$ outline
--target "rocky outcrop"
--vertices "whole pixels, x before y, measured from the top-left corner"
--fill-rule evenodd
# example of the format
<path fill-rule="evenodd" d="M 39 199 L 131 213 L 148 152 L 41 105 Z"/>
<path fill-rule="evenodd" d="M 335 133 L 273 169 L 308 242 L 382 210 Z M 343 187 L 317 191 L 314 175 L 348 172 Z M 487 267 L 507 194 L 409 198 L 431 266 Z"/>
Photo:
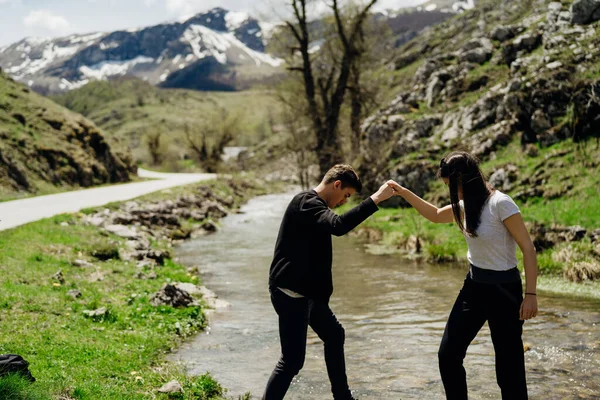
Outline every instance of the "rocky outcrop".
<path fill-rule="evenodd" d="M 600 0 L 575 0 L 571 5 L 570 11 L 572 15 L 571 20 L 572 24 L 587 24 L 595 21 L 600 20 Z"/>

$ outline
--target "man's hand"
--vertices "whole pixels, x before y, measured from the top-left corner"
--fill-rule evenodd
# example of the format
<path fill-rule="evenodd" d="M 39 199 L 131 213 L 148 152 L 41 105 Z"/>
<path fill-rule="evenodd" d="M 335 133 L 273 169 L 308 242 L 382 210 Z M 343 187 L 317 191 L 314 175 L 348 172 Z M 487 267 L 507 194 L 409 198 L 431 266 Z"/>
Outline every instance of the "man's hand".
<path fill-rule="evenodd" d="M 394 195 L 395 193 L 393 188 L 390 183 L 394 181 L 390 180 L 385 183 L 381 186 L 377 192 L 370 196 L 373 201 L 377 204 L 388 199 Z"/>
<path fill-rule="evenodd" d="M 386 184 L 387 184 L 394 190 L 394 194 L 397 195 L 402 196 L 403 191 L 404 191 L 407 189 L 405 188 L 394 181 L 393 180 L 389 180 Z"/>

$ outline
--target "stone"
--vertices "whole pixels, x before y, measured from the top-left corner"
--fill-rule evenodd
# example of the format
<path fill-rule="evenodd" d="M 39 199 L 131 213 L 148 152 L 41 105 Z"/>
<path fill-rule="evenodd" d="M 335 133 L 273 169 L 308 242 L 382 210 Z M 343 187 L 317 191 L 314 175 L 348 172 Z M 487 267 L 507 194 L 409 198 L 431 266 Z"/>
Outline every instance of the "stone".
<path fill-rule="evenodd" d="M 492 31 L 490 35 L 491 38 L 498 41 L 503 42 L 512 38 L 517 34 L 518 27 L 510 26 L 496 26 Z"/>
<path fill-rule="evenodd" d="M 74 299 L 80 298 L 82 297 L 82 293 L 78 290 L 74 289 L 67 291 L 67 295 L 73 298 Z"/>
<path fill-rule="evenodd" d="M 506 88 L 506 91 L 510 93 L 511 92 L 515 92 L 520 90 L 521 88 L 521 83 L 518 79 L 514 79 L 510 81 Z"/>
<path fill-rule="evenodd" d="M 600 0 L 575 0 L 571 5 L 570 9 L 571 15 L 571 24 L 587 24 L 596 21 L 600 19 Z"/>
<path fill-rule="evenodd" d="M 492 51 L 487 49 L 482 48 L 478 48 L 460 54 L 458 58 L 458 62 L 469 62 L 478 64 L 482 64 L 489 60 L 492 55 Z"/>
<path fill-rule="evenodd" d="M 160 388 L 158 390 L 159 393 L 183 393 L 183 388 L 179 382 L 175 380 L 174 380 L 167 383 Z"/>
<path fill-rule="evenodd" d="M 203 295 L 203 291 L 199 287 L 192 283 L 186 283 L 181 282 L 177 283 L 174 284 L 177 288 L 182 290 L 188 293 L 193 296 L 198 297 L 202 297 Z"/>
<path fill-rule="evenodd" d="M 104 273 L 99 270 L 91 274 L 89 278 L 88 277 L 88 282 L 92 283 L 102 281 L 104 280 Z"/>
<path fill-rule="evenodd" d="M 551 124 L 544 112 L 540 108 L 534 112 L 531 118 L 531 123 L 530 125 L 532 130 L 536 133 L 541 133 L 551 128 Z"/>
<path fill-rule="evenodd" d="M 552 70 L 557 69 L 562 67 L 564 65 L 559 61 L 555 61 L 546 65 L 546 67 L 548 70 Z"/>
<path fill-rule="evenodd" d="M 135 229 L 123 225 L 117 224 L 112 224 L 105 227 L 106 231 L 107 231 L 121 237 L 129 239 L 136 239 L 140 236 Z"/>
<path fill-rule="evenodd" d="M 84 310 L 83 313 L 86 317 L 94 319 L 98 319 L 107 316 L 108 312 L 107 308 L 106 307 L 102 307 L 94 310 Z"/>
<path fill-rule="evenodd" d="M 65 282 L 64 276 L 63 275 L 62 270 L 58 270 L 52 277 L 52 279 L 57 280 L 60 284 L 64 284 Z"/>
<path fill-rule="evenodd" d="M 175 307 L 184 307 L 195 306 L 199 305 L 189 293 L 183 290 L 178 288 L 172 284 L 166 284 L 150 298 L 150 303 L 155 306 L 165 305 Z"/>
<path fill-rule="evenodd" d="M 87 261 L 79 259 L 77 259 L 72 262 L 72 264 L 73 266 L 78 267 L 92 267 L 95 266 L 91 263 Z"/>
<path fill-rule="evenodd" d="M 559 12 L 562 8 L 562 4 L 559 2 L 552 2 L 548 4 L 548 10 L 554 12 Z"/>

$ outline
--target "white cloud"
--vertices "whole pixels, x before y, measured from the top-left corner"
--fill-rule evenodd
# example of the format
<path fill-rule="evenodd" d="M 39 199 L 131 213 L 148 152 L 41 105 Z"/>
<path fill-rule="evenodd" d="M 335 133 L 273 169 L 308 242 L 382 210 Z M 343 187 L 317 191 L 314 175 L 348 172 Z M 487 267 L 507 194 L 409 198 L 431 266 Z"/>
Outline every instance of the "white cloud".
<path fill-rule="evenodd" d="M 165 0 L 165 4 L 168 12 L 172 15 L 174 15 L 182 19 L 188 18 L 192 16 L 196 13 L 201 10 L 207 10 L 206 2 L 201 0 Z"/>
<path fill-rule="evenodd" d="M 33 10 L 24 18 L 23 23 L 27 28 L 39 30 L 40 29 L 50 31 L 54 33 L 65 33 L 72 27 L 65 17 L 53 14 L 51 11 L 45 10 Z"/>

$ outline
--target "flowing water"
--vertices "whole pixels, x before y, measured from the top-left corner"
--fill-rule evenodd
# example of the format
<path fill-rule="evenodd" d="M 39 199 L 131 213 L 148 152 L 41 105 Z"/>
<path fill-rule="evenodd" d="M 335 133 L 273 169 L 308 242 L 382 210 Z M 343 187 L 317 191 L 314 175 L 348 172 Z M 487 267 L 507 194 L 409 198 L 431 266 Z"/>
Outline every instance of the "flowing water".
<path fill-rule="evenodd" d="M 346 355 L 349 381 L 354 393 L 361 399 L 428 399 L 437 400 L 445 398 L 437 366 L 437 351 L 447 317 L 463 281 L 466 269 L 417 263 L 395 256 L 372 255 L 363 251 L 361 243 L 352 238 L 334 238 L 334 293 L 330 304 L 346 331 Z M 235 396 L 249 391 L 258 399 L 280 354 L 276 315 L 271 305 L 267 287 L 268 271 L 282 214 L 292 194 L 256 197 L 241 209 L 243 213 L 229 216 L 223 220 L 223 229 L 216 234 L 188 242 L 178 249 L 179 260 L 189 265 L 198 265 L 203 272 L 203 282 L 232 306 L 212 314 L 209 330 L 180 347 L 170 358 L 183 362 L 191 375 L 209 372 Z M 525 353 L 530 399 L 544 400 L 563 399 L 600 399 L 600 303 L 546 295 L 539 295 L 540 316 L 525 323 L 524 341 L 531 348 Z M 495 379 L 493 349 L 487 324 L 469 348 L 465 364 L 471 399 L 501 399 Z M 286 399 L 307 400 L 331 399 L 321 343 L 310 327 L 306 361 L 303 369 L 293 382 Z"/>

